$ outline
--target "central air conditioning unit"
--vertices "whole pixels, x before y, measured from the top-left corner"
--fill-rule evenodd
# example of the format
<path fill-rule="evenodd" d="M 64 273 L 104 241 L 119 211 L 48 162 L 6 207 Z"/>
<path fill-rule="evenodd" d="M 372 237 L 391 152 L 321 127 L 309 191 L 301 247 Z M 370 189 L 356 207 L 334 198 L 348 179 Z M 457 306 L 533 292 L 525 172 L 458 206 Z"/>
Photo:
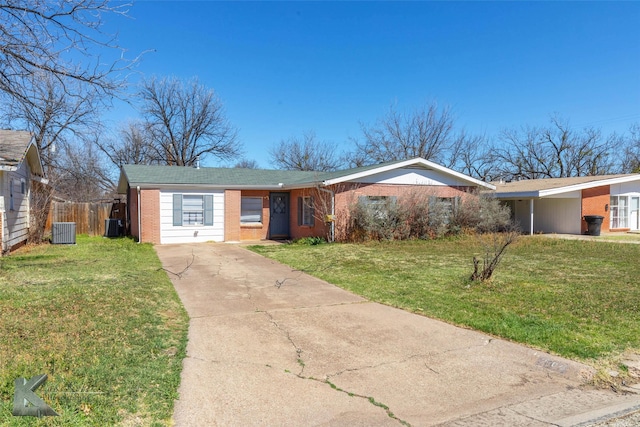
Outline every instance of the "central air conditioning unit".
<path fill-rule="evenodd" d="M 76 244 L 76 222 L 54 222 L 52 225 L 52 244 Z"/>

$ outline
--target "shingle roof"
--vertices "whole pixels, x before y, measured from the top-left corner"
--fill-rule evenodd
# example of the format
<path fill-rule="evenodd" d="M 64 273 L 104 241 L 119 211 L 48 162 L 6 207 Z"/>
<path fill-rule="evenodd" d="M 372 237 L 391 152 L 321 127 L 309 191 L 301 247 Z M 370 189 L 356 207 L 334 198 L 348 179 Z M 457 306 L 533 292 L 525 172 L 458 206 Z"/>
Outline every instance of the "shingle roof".
<path fill-rule="evenodd" d="M 378 168 L 384 165 L 389 165 L 398 162 L 390 162 L 383 164 L 373 165 L 332 172 L 301 171 L 231 168 L 210 168 L 206 167 L 200 168 L 173 166 L 141 165 L 124 165 L 122 169 L 123 175 L 131 185 L 157 184 L 170 185 L 213 185 L 222 187 L 237 186 L 265 186 L 278 187 L 280 183 L 289 186 L 298 186 L 311 185 L 329 179 L 333 179 Z"/>
<path fill-rule="evenodd" d="M 640 174 L 618 174 L 616 175 L 606 175 L 579 177 L 557 178 L 534 179 L 508 182 L 494 182 L 496 195 L 500 197 L 517 196 L 515 195 L 539 197 L 547 193 L 557 194 L 567 191 L 573 191 L 582 188 L 587 188 L 608 185 L 617 181 L 631 181 L 640 180 Z"/>
<path fill-rule="evenodd" d="M 0 130 L 0 166 L 5 166 L 14 167 L 21 163 L 23 160 L 32 137 L 31 133 L 26 131 Z"/>
<path fill-rule="evenodd" d="M 177 166 L 123 165 L 118 191 L 124 193 L 128 186 L 160 185 L 167 186 L 196 185 L 223 188 L 244 188 L 248 187 L 259 188 L 290 188 L 310 186 L 314 186 L 325 181 L 348 179 L 370 172 L 375 174 L 378 169 L 382 170 L 396 167 L 423 167 L 428 169 L 432 166 L 439 169 L 443 172 L 463 178 L 471 183 L 493 187 L 489 185 L 440 166 L 432 164 L 422 159 L 417 158 L 412 160 L 395 161 L 331 172 L 301 171 L 229 168 L 198 168 Z"/>
<path fill-rule="evenodd" d="M 238 186 L 276 186 L 280 183 L 286 183 L 310 181 L 319 174 L 315 172 L 231 168 L 209 168 L 205 167 L 197 169 L 192 167 L 136 165 L 124 165 L 122 169 L 130 183 L 143 184 L 185 185 L 192 184 L 201 185 Z"/>

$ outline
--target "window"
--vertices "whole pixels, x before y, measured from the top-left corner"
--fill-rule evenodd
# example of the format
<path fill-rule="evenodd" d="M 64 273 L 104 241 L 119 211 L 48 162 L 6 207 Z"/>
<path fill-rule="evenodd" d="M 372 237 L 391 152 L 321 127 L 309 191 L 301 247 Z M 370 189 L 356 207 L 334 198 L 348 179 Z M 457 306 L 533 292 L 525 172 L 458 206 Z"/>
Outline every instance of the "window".
<path fill-rule="evenodd" d="M 367 208 L 374 216 L 379 219 L 384 219 L 389 215 L 390 209 L 396 202 L 397 198 L 394 196 L 359 196 L 359 202 Z"/>
<path fill-rule="evenodd" d="M 26 194 L 26 183 L 24 179 L 21 179 L 21 194 Z"/>
<path fill-rule="evenodd" d="M 624 228 L 628 227 L 628 196 L 610 196 L 610 216 L 611 228 Z"/>
<path fill-rule="evenodd" d="M 627 226 L 626 215 L 627 211 L 626 207 L 627 197 L 625 196 L 610 196 L 610 214 L 611 228 L 623 228 Z"/>
<path fill-rule="evenodd" d="M 183 225 L 203 225 L 204 217 L 204 208 L 203 197 L 201 196 L 184 195 L 182 203 L 182 211 L 183 219 L 182 221 Z"/>
<path fill-rule="evenodd" d="M 442 209 L 449 216 L 453 214 L 459 203 L 459 197 L 436 197 L 435 202 L 441 210 Z"/>
<path fill-rule="evenodd" d="M 241 212 L 240 219 L 241 223 L 245 224 L 262 223 L 262 197 L 241 197 Z"/>
<path fill-rule="evenodd" d="M 298 197 L 298 225 L 309 226 L 314 226 L 314 198 L 310 196 L 305 196 L 303 197 Z"/>
<path fill-rule="evenodd" d="M 173 226 L 208 226 L 213 225 L 213 195 L 193 195 L 173 194 Z"/>

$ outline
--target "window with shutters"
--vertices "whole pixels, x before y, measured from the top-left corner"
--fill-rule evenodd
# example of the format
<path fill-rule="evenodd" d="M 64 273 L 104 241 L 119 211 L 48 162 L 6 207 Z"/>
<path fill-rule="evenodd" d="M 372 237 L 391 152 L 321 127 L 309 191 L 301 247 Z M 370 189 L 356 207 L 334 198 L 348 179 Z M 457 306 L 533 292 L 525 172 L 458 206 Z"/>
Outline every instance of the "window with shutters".
<path fill-rule="evenodd" d="M 173 226 L 208 226 L 213 225 L 213 195 L 199 195 L 173 194 Z"/>
<path fill-rule="evenodd" d="M 305 226 L 314 226 L 315 221 L 314 220 L 314 198 L 311 196 L 298 197 L 298 225 Z"/>

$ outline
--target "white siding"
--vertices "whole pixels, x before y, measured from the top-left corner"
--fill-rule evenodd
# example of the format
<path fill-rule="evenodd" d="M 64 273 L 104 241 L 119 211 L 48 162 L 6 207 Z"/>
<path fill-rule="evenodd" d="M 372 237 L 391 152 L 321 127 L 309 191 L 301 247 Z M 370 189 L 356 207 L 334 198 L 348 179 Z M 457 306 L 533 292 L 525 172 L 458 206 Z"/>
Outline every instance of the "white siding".
<path fill-rule="evenodd" d="M 640 195 L 640 182 L 631 182 L 629 183 L 616 184 L 610 186 L 610 195 Z"/>
<path fill-rule="evenodd" d="M 576 198 L 566 199 L 534 199 L 534 233 L 581 234 L 581 200 Z M 530 202 L 528 199 L 514 201 L 515 217 L 523 231 L 527 233 L 530 229 Z"/>
<path fill-rule="evenodd" d="M 4 198 L 3 224 L 4 228 L 3 232 L 4 240 L 2 249 L 7 250 L 14 246 L 27 240 L 29 235 L 30 205 L 30 171 L 26 161 L 21 163 L 17 171 L 11 172 L 3 172 L 1 184 L 0 193 Z M 11 185 L 13 185 L 13 204 L 11 201 Z M 22 192 L 22 183 L 24 183 L 24 195 Z"/>
<path fill-rule="evenodd" d="M 404 168 L 384 172 L 356 180 L 357 182 L 368 183 L 389 184 L 412 185 L 447 186 L 468 186 L 473 184 L 449 175 L 437 171 L 414 168 Z"/>
<path fill-rule="evenodd" d="M 160 236 L 161 244 L 205 242 L 209 241 L 224 242 L 224 191 L 170 191 L 164 190 L 160 192 Z M 213 195 L 213 201 L 214 215 L 213 226 L 173 226 L 173 194 L 177 194 L 188 195 Z"/>

